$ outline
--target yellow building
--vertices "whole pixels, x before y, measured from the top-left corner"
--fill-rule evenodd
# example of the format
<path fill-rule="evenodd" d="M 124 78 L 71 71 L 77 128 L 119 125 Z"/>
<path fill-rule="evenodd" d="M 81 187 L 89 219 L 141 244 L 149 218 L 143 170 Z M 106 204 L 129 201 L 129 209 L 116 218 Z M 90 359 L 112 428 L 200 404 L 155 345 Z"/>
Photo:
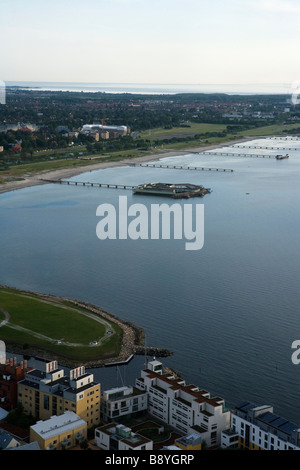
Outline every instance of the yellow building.
<path fill-rule="evenodd" d="M 25 413 L 30 414 L 38 420 L 46 420 L 55 415 L 59 416 L 66 411 L 72 411 L 87 423 L 88 428 L 100 424 L 100 384 L 95 382 L 93 374 L 86 373 L 84 367 L 79 367 L 70 371 L 69 376 L 66 376 L 63 369 L 58 369 L 57 361 L 45 362 L 44 370 L 35 369 L 27 373 L 24 380 L 20 381 L 18 385 L 18 402 L 22 404 Z"/>
<path fill-rule="evenodd" d="M 60 450 L 69 449 L 79 444 L 87 438 L 87 423 L 74 413 L 70 411 L 66 411 L 65 413 L 59 416 L 53 416 L 49 419 L 45 421 L 39 421 L 34 425 L 30 427 L 30 442 L 38 442 L 39 446 L 41 450 Z"/>
<path fill-rule="evenodd" d="M 181 449 L 185 451 L 191 451 L 202 450 L 202 438 L 200 433 L 194 432 L 194 433 L 181 437 L 175 440 L 175 445 L 179 447 Z"/>

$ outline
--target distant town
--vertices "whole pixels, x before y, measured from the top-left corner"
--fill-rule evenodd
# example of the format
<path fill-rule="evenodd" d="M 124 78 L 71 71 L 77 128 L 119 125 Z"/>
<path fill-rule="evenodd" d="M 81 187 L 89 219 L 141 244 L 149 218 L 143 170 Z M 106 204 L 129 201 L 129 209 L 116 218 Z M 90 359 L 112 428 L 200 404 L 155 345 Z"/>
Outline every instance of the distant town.
<path fill-rule="evenodd" d="M 139 151 L 146 151 L 152 148 L 176 146 L 181 144 L 190 145 L 213 143 L 217 140 L 235 139 L 243 136 L 260 135 L 263 128 L 265 135 L 281 132 L 292 134 L 300 131 L 300 114 L 299 105 L 292 105 L 288 95 L 242 95 L 206 94 L 149 95 L 65 92 L 50 92 L 9 87 L 7 91 L 6 104 L 0 107 L 0 177 L 5 178 L 5 171 L 13 167 L 45 161 L 49 162 L 59 159 L 67 160 L 90 157 L 119 155 L 134 156 Z"/>

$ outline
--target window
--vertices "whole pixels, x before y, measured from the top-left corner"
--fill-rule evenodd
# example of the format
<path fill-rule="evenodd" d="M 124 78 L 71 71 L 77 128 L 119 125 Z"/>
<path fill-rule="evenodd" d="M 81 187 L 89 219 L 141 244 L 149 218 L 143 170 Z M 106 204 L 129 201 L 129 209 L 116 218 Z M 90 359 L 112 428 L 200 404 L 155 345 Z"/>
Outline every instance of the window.
<path fill-rule="evenodd" d="M 49 397 L 48 395 L 44 395 L 44 408 L 45 410 L 49 410 L 50 406 L 49 404 L 50 400 L 49 402 Z"/>

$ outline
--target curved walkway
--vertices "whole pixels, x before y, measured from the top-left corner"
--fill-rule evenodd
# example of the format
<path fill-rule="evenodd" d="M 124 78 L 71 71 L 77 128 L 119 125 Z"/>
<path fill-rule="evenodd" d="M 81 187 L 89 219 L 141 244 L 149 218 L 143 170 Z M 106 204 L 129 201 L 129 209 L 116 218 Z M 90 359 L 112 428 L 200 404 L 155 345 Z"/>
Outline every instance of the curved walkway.
<path fill-rule="evenodd" d="M 10 314 L 4 309 L 1 307 L 0 306 L 0 310 L 3 314 L 4 313 L 5 317 L 5 321 L 4 319 L 0 324 L 0 327 L 5 325 L 9 322 L 10 318 Z"/>

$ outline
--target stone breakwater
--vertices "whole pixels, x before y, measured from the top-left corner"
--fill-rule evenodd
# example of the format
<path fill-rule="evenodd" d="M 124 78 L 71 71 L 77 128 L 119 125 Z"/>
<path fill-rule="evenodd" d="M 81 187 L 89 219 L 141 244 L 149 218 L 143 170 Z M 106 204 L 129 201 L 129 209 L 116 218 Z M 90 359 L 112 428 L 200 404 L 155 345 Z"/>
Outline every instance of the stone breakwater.
<path fill-rule="evenodd" d="M 118 356 L 114 358 L 106 359 L 87 364 L 88 367 L 100 367 L 114 363 L 119 363 L 126 362 L 131 355 L 144 355 L 156 357 L 166 357 L 172 355 L 173 353 L 167 349 L 147 347 L 144 346 L 144 333 L 143 329 L 130 322 L 122 320 L 108 312 L 102 310 L 93 305 L 84 302 L 74 301 L 70 301 L 80 308 L 85 308 L 94 313 L 100 315 L 104 318 L 117 324 L 123 331 L 123 337 L 121 350 Z"/>

